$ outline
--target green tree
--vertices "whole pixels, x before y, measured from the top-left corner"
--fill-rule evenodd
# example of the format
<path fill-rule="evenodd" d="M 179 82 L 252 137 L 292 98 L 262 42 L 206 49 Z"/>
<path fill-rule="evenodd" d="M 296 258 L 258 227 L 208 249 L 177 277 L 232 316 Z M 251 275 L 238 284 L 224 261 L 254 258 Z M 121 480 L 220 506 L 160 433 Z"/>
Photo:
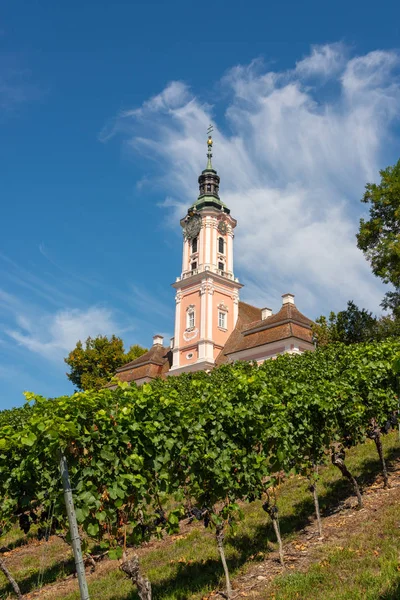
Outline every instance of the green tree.
<path fill-rule="evenodd" d="M 317 317 L 313 330 L 316 336 L 319 346 L 324 346 L 333 342 L 341 342 L 347 344 L 364 342 L 376 339 L 377 335 L 377 327 L 378 321 L 371 313 L 365 309 L 359 309 L 353 301 L 348 301 L 347 309 L 337 313 L 331 312 L 328 319 L 324 316 Z M 382 340 L 385 337 L 382 329 Z"/>
<path fill-rule="evenodd" d="M 374 274 L 385 282 L 393 286 L 394 290 L 386 294 L 382 304 L 383 308 L 392 310 L 395 315 L 400 319 L 400 159 L 395 165 L 380 171 L 381 180 L 379 184 L 367 183 L 362 202 L 370 204 L 369 215 L 369 220 L 361 219 L 357 241 L 358 248 L 362 250 L 370 263 Z"/>
<path fill-rule="evenodd" d="M 129 351 L 125 353 L 122 339 L 114 335 L 109 338 L 106 336 L 98 336 L 95 338 L 88 337 L 84 345 L 80 340 L 75 347 L 64 360 L 68 364 L 71 369 L 67 376 L 74 385 L 80 390 L 100 389 L 105 386 L 110 379 L 115 373 L 116 369 L 125 364 L 144 354 L 147 350 L 138 345 L 134 345 L 130 347 Z"/>
<path fill-rule="evenodd" d="M 378 341 L 382 341 L 391 338 L 396 337 L 400 337 L 400 318 L 395 316 L 395 314 L 388 315 L 382 316 L 378 319 L 376 324 L 375 331 L 374 340 Z"/>

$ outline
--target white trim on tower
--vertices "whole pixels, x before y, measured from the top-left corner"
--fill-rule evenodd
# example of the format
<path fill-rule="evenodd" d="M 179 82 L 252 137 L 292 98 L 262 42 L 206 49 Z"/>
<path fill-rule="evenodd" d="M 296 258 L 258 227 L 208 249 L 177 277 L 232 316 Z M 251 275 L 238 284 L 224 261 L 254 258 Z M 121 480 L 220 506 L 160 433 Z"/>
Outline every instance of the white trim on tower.
<path fill-rule="evenodd" d="M 183 248 L 183 252 L 182 269 L 182 273 L 186 271 L 188 268 L 189 248 L 189 242 L 184 237 Z"/>
<path fill-rule="evenodd" d="M 176 302 L 175 321 L 175 327 L 174 338 L 175 346 L 173 350 L 173 367 L 179 367 L 180 363 L 180 349 L 179 351 L 180 343 L 180 326 L 181 304 L 181 293 L 182 292 L 178 291 L 175 298 Z"/>
<path fill-rule="evenodd" d="M 205 260 L 206 264 L 210 264 L 211 256 L 211 229 L 212 225 L 211 218 L 207 216 L 205 219 L 206 244 L 205 249 Z"/>
<path fill-rule="evenodd" d="M 233 273 L 233 232 L 234 231 L 230 230 L 227 235 L 227 268 L 228 272 Z"/>

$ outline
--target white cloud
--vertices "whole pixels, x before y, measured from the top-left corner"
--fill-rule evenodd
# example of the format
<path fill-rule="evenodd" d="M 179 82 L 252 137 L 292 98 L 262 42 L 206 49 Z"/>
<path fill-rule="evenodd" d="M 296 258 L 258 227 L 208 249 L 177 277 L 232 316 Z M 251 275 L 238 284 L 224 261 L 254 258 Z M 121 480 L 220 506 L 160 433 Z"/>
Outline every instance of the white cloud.
<path fill-rule="evenodd" d="M 219 126 L 214 121 L 214 164 L 220 173 L 222 198 L 239 222 L 235 241 L 236 263 L 246 284 L 241 297 L 265 305 L 273 304 L 281 293 L 291 291 L 297 293 L 299 306 L 313 317 L 319 312 L 342 308 L 349 298 L 376 311 L 383 295 L 382 286 L 372 275 L 368 265 L 356 247 L 355 235 L 360 217 L 365 208 L 360 202 L 365 183 L 377 178 L 378 170 L 397 159 L 393 149 L 392 125 L 400 114 L 400 58 L 396 52 L 377 51 L 351 58 L 346 47 L 340 43 L 316 47 L 292 69 L 280 72 L 265 69 L 260 61 L 233 68 L 221 81 L 224 91 L 224 119 Z M 173 82 L 163 91 L 140 107 L 118 115 L 105 138 L 118 132 L 133 151 L 143 153 L 157 161 L 160 175 L 156 185 L 164 185 L 167 198 L 165 206 L 174 211 L 175 224 L 197 196 L 196 182 L 198 174 L 205 165 L 205 131 L 212 115 L 211 108 L 193 95 L 182 82 Z"/>
<path fill-rule="evenodd" d="M 100 307 L 91 307 L 86 310 L 62 310 L 52 315 L 46 315 L 34 320 L 22 314 L 17 316 L 18 329 L 11 329 L 6 332 L 14 341 L 31 351 L 58 362 L 74 348 L 78 340 L 84 341 L 88 336 L 107 335 L 118 334 L 118 328 L 110 311 Z"/>
<path fill-rule="evenodd" d="M 341 43 L 313 46 L 312 50 L 309 56 L 296 63 L 296 72 L 302 76 L 329 76 L 336 73 L 341 70 L 346 59 L 347 51 L 346 47 Z"/>

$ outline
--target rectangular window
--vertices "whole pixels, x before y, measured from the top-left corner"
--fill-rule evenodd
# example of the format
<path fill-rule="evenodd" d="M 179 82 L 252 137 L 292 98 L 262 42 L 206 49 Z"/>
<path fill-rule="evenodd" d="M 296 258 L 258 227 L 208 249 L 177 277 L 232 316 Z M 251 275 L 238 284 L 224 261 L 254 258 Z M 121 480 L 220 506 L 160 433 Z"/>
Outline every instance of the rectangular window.
<path fill-rule="evenodd" d="M 192 253 L 196 253 L 198 250 L 198 239 L 196 236 L 192 241 Z"/>
<path fill-rule="evenodd" d="M 219 311 L 218 316 L 218 326 L 221 328 L 226 329 L 226 313 L 221 311 Z"/>
<path fill-rule="evenodd" d="M 194 328 L 195 324 L 195 315 L 194 311 L 192 311 L 188 313 L 188 328 Z"/>
<path fill-rule="evenodd" d="M 193 262 L 191 265 L 191 269 L 192 271 L 197 269 L 197 262 Z"/>
<path fill-rule="evenodd" d="M 224 271 L 224 263 L 222 262 L 218 262 L 218 269 L 222 271 Z"/>

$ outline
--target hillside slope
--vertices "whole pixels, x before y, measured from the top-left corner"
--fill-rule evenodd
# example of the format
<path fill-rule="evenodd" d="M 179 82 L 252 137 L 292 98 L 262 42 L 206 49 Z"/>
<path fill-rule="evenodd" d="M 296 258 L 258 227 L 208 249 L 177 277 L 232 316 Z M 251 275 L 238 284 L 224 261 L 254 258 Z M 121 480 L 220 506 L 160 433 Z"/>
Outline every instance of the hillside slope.
<path fill-rule="evenodd" d="M 284 538 L 286 567 L 279 566 L 274 535 L 266 513 L 261 509 L 261 502 L 255 502 L 245 507 L 245 515 L 235 536 L 227 535 L 226 550 L 236 598 L 289 600 L 400 599 L 400 511 L 400 446 L 397 433 L 392 433 L 384 439 L 385 453 L 389 463 L 391 486 L 390 490 L 383 490 L 375 447 L 370 441 L 348 453 L 348 463 L 363 487 L 365 508 L 359 511 L 348 484 L 333 466 L 322 468 L 319 488 L 324 534 L 323 539 L 318 538 L 313 515 L 313 503 L 304 478 L 293 477 L 282 485 L 279 494 L 280 526 Z M 138 550 L 143 569 L 152 581 L 155 600 L 196 600 L 222 597 L 217 590 L 223 590 L 223 574 L 212 532 L 196 523 L 182 527 L 179 535 L 148 543 Z M 77 581 L 73 576 L 72 556 L 69 547 L 60 539 L 52 537 L 49 542 L 39 542 L 33 537 L 22 537 L 15 531 L 0 543 L 9 548 L 2 556 L 28 598 L 78 600 Z M 92 600 L 134 600 L 138 595 L 120 570 L 117 561 L 104 560 L 98 564 L 94 573 L 88 572 L 88 582 Z M 4 578 L 0 574 L 0 598 L 9 599 L 13 598 Z M 38 582 L 41 571 L 45 586 L 39 591 Z"/>

